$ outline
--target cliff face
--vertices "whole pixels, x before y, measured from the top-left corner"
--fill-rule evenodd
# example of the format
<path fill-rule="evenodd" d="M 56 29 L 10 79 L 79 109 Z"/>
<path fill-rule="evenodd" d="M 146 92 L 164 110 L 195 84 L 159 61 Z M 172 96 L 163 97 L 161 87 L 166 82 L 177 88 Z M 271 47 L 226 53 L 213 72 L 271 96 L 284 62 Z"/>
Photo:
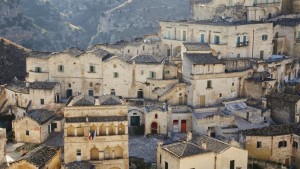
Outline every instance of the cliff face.
<path fill-rule="evenodd" d="M 83 49 L 91 45 L 99 43 L 112 43 L 122 39 L 131 39 L 135 37 L 150 33 L 155 33 L 158 29 L 158 20 L 162 20 L 187 19 L 188 16 L 189 2 L 181 0 L 0 0 L 0 36 L 6 38 L 24 46 L 35 50 L 50 51 L 58 51 L 73 47 L 78 47 Z"/>
<path fill-rule="evenodd" d="M 26 65 L 26 57 L 28 54 L 29 50 L 6 39 L 0 38 L 0 84 L 4 84 L 9 82 L 11 81 L 16 77 L 19 79 L 23 80 L 25 79 Z"/>

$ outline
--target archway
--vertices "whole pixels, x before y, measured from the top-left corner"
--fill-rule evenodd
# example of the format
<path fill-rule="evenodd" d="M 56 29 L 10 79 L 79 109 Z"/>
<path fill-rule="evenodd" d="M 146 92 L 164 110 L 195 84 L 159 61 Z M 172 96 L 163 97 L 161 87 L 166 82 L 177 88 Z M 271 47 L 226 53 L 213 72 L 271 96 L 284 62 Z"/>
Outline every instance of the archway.
<path fill-rule="evenodd" d="M 110 152 L 111 150 L 109 146 L 107 146 L 104 150 L 104 159 L 109 159 L 110 157 Z"/>
<path fill-rule="evenodd" d="M 99 150 L 96 148 L 92 148 L 90 151 L 90 156 L 91 160 L 92 160 L 94 161 L 99 160 Z"/>
<path fill-rule="evenodd" d="M 97 126 L 93 124 L 90 128 L 91 134 L 92 134 L 96 133 L 94 134 L 98 135 L 97 132 Z"/>
<path fill-rule="evenodd" d="M 169 56 L 167 57 L 171 56 L 171 50 L 169 45 L 168 44 L 164 44 L 163 47 L 163 55 L 165 56 Z"/>
<path fill-rule="evenodd" d="M 157 134 L 158 133 L 157 130 L 158 130 L 157 127 L 158 129 L 158 124 L 156 122 L 152 122 L 151 127 L 151 134 Z"/>
<path fill-rule="evenodd" d="M 181 46 L 178 46 L 174 48 L 173 53 L 173 57 L 181 57 Z"/>
<path fill-rule="evenodd" d="M 139 91 L 137 93 L 137 98 L 143 98 L 144 96 L 144 94 L 143 89 L 139 89 Z"/>
<path fill-rule="evenodd" d="M 67 134 L 68 138 L 70 136 L 75 136 L 75 127 L 71 125 L 67 128 Z"/>
<path fill-rule="evenodd" d="M 120 135 L 124 135 L 125 133 L 125 126 L 123 124 L 119 124 L 118 127 L 118 134 Z"/>
<path fill-rule="evenodd" d="M 84 128 L 81 126 L 77 128 L 77 136 L 84 136 Z"/>
<path fill-rule="evenodd" d="M 123 158 L 123 149 L 119 146 L 117 146 L 114 150 L 114 158 L 119 159 L 119 158 Z"/>
<path fill-rule="evenodd" d="M 112 124 L 108 126 L 108 135 L 114 135 L 115 134 L 114 130 L 115 132 L 115 126 Z"/>

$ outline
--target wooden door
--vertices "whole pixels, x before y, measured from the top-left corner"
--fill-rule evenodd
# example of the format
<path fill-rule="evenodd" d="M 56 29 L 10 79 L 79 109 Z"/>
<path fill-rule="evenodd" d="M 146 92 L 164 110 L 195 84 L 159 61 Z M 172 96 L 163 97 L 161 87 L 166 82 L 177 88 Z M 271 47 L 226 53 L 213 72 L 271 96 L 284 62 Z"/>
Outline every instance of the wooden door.
<path fill-rule="evenodd" d="M 181 120 L 181 132 L 186 132 L 186 120 Z"/>

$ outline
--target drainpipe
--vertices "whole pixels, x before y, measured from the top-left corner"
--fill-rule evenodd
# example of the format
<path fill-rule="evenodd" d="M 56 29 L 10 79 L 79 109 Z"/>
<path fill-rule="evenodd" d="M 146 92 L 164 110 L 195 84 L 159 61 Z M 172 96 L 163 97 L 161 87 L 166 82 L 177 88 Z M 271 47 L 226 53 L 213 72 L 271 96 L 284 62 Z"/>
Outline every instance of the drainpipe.
<path fill-rule="evenodd" d="M 217 161 L 217 156 L 215 156 L 214 163 L 214 169 L 217 169 L 217 163 L 216 165 Z"/>
<path fill-rule="evenodd" d="M 252 46 L 252 60 L 254 56 L 254 31 L 253 29 L 253 33 Z"/>

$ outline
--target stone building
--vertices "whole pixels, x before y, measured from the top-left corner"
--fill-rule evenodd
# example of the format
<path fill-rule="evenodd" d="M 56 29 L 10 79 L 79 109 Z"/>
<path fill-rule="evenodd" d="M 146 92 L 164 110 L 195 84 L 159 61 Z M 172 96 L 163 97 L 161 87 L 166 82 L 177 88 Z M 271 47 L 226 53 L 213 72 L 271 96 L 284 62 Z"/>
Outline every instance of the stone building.
<path fill-rule="evenodd" d="M 272 55 L 273 51 L 273 23 L 253 22 L 214 22 L 206 20 L 200 21 L 187 20 L 185 21 L 160 21 L 160 34 L 162 46 L 162 51 L 164 56 L 171 56 L 172 60 L 178 58 L 182 57 L 183 45 L 184 42 L 193 42 L 208 43 L 213 51 L 213 54 L 223 58 L 248 58 L 267 59 Z"/>
<path fill-rule="evenodd" d="M 258 129 L 251 129 L 240 132 L 240 142 L 244 144 L 244 148 L 249 152 L 249 158 L 252 158 L 266 161 L 270 161 L 281 164 L 285 165 L 287 167 L 293 167 L 300 168 L 300 153 L 299 144 L 300 138 L 299 134 L 300 128 L 299 124 L 294 125 L 284 125 L 272 126 L 264 128 Z"/>
<path fill-rule="evenodd" d="M 9 164 L 9 169 L 19 169 L 23 168 L 30 169 L 60 169 L 61 167 L 61 149 L 56 147 L 43 146 L 39 146 L 25 155 L 19 159 Z"/>
<path fill-rule="evenodd" d="M 35 143 L 43 143 L 52 131 L 51 123 L 54 118 L 55 118 L 56 114 L 52 111 L 51 111 L 44 109 L 35 109 L 26 113 L 25 116 L 20 118 L 13 121 L 12 126 L 15 137 L 16 142 Z"/>
<path fill-rule="evenodd" d="M 129 169 L 128 148 L 128 124 L 127 115 L 128 109 L 124 102 L 114 95 L 107 95 L 96 97 L 82 95 L 78 95 L 71 99 L 65 108 L 64 113 L 65 120 L 64 133 L 64 161 L 66 165 L 76 161 L 88 161 L 97 168 L 106 169 Z"/>
<path fill-rule="evenodd" d="M 248 155 L 247 151 L 239 148 L 234 147 L 226 143 L 216 139 L 202 135 L 196 135 L 192 137 L 190 132 L 186 141 L 180 141 L 168 144 L 159 143 L 157 147 L 156 159 L 157 167 L 159 169 L 177 169 L 196 168 L 194 169 L 203 168 L 209 169 L 236 168 L 247 168 Z"/>
<path fill-rule="evenodd" d="M 0 166 L 4 161 L 5 163 L 5 157 L 6 153 L 5 148 L 7 139 L 6 138 L 6 129 L 4 128 L 0 128 Z"/>
<path fill-rule="evenodd" d="M 299 103 L 300 105 L 300 97 L 296 95 L 285 94 L 285 93 L 272 92 L 271 94 L 267 95 L 267 105 L 271 110 L 271 116 L 275 123 L 280 124 L 284 124 L 299 123 L 299 118 L 300 108 Z"/>

